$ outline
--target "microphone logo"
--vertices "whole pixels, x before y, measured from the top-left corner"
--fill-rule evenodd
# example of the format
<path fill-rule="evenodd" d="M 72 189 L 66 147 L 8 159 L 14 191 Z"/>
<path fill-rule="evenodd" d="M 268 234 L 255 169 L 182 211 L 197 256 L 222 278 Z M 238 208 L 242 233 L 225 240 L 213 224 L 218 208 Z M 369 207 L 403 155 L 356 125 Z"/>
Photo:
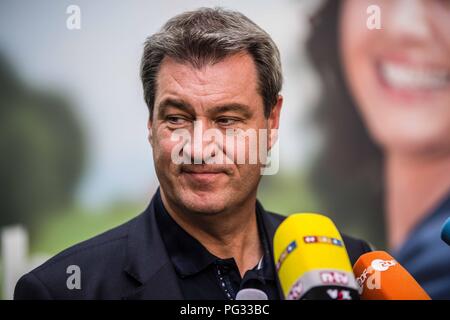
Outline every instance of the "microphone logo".
<path fill-rule="evenodd" d="M 295 240 L 291 242 L 281 254 L 276 264 L 276 270 L 279 271 L 281 267 L 282 264 L 289 254 L 294 251 L 297 247 L 297 243 Z"/>
<path fill-rule="evenodd" d="M 372 268 L 376 271 L 380 271 L 380 272 L 388 270 L 391 266 L 394 266 L 398 263 L 394 260 L 390 260 L 374 259 L 371 264 Z"/>
<path fill-rule="evenodd" d="M 325 236 L 320 236 L 311 235 L 307 236 L 304 236 L 303 239 L 304 243 L 307 244 L 315 244 L 319 243 L 324 244 L 331 244 L 336 246 L 343 247 L 343 245 L 342 241 L 336 238 Z"/>
<path fill-rule="evenodd" d="M 287 296 L 287 300 L 299 300 L 303 293 L 303 284 L 300 278 L 292 287 Z"/>
<path fill-rule="evenodd" d="M 343 272 L 330 271 L 320 272 L 320 276 L 322 283 L 327 284 L 331 284 L 348 285 L 349 281 L 347 274 Z"/>
<path fill-rule="evenodd" d="M 331 299 L 336 300 L 352 300 L 352 298 L 349 290 L 339 289 L 329 289 L 328 288 L 327 293 Z"/>
<path fill-rule="evenodd" d="M 387 271 L 391 267 L 392 267 L 398 264 L 395 260 L 390 260 L 374 259 L 371 264 L 368 268 L 364 270 L 360 277 L 359 276 L 356 280 L 359 286 L 359 293 L 362 294 L 365 285 L 369 290 L 377 289 L 381 289 L 381 272 Z"/>

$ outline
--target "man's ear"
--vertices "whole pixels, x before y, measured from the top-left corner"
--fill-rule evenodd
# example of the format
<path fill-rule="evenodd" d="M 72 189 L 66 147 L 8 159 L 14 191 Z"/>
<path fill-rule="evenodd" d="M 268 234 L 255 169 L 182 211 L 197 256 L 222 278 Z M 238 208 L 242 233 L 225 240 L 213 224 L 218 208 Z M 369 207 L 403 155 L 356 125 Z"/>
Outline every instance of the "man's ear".
<path fill-rule="evenodd" d="M 268 150 L 272 150 L 271 149 L 276 142 L 278 138 L 278 133 L 280 117 L 283 101 L 283 97 L 280 95 L 278 95 L 277 103 L 275 105 L 272 109 L 268 119 L 269 138 L 268 143 Z"/>

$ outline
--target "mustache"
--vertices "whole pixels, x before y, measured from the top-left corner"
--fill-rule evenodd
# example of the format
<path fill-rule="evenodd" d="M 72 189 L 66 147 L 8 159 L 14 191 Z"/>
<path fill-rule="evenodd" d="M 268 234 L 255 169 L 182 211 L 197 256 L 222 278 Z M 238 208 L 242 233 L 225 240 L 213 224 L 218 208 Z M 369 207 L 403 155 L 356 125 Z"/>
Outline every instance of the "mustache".
<path fill-rule="evenodd" d="M 191 173 L 224 173 L 230 175 L 233 171 L 231 167 L 220 165 L 198 164 L 188 164 L 190 165 L 182 164 L 184 165 L 180 165 L 180 172 Z"/>

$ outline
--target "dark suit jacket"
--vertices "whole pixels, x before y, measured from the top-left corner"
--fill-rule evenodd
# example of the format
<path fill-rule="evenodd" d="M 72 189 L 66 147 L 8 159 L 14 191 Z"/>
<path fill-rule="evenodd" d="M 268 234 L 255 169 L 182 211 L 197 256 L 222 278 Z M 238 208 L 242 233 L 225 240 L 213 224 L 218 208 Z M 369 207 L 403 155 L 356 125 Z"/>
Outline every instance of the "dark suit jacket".
<path fill-rule="evenodd" d="M 143 213 L 126 223 L 102 234 L 74 246 L 60 253 L 29 273 L 24 275 L 18 282 L 15 289 L 14 299 L 183 299 L 177 280 L 177 275 L 167 254 L 156 223 L 154 211 L 154 200 Z M 366 252 L 370 251 L 369 244 L 343 235 L 343 239 L 351 261 L 353 265 L 358 257 Z M 261 210 L 266 233 L 270 242 L 272 241 L 275 231 L 285 217 L 272 213 L 266 212 L 258 202 Z M 66 283 L 71 274 L 67 272 L 67 268 L 72 265 L 79 266 L 81 273 L 81 288 L 69 290 Z"/>

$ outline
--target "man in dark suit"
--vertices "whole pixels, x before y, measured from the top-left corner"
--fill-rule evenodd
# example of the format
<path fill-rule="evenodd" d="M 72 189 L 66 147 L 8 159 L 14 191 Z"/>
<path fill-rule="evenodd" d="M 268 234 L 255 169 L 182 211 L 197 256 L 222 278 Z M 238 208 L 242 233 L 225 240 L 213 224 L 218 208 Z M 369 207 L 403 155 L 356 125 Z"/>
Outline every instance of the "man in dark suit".
<path fill-rule="evenodd" d="M 21 278 L 16 286 L 15 299 L 234 299 L 238 291 L 244 288 L 256 288 L 265 292 L 270 299 L 282 298 L 275 270 L 272 248 L 273 235 L 284 217 L 265 211 L 256 198 L 257 189 L 267 161 L 266 156 L 275 143 L 282 103 L 281 91 L 282 81 L 280 58 L 276 46 L 268 34 L 240 13 L 218 9 L 201 9 L 179 15 L 168 21 L 160 31 L 147 39 L 142 60 L 141 73 L 145 99 L 150 113 L 148 125 L 155 167 L 160 186 L 146 210 L 136 218 L 116 228 L 64 251 Z M 344 241 L 352 262 L 370 249 L 366 243 L 344 236 Z"/>

